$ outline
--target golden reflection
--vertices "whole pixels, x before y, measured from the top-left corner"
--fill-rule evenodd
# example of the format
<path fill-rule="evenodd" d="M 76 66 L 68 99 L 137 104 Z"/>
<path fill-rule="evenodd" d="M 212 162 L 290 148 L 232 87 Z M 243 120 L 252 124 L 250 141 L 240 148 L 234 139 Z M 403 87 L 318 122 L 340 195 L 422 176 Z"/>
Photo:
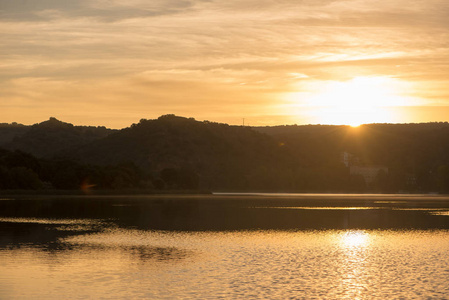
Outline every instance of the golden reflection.
<path fill-rule="evenodd" d="M 282 206 L 278 207 L 266 206 L 258 206 L 253 208 L 258 209 L 289 209 L 296 210 L 294 209 L 301 210 L 370 210 L 381 209 L 385 209 L 385 207 L 379 207 L 381 206 L 375 207 L 364 207 L 346 206 L 342 207 L 328 206 L 319 207 L 319 206 L 314 207 L 300 206 Z"/>
<path fill-rule="evenodd" d="M 341 292 L 338 298 L 353 299 L 362 299 L 366 298 L 367 293 L 374 283 L 369 280 L 367 276 L 370 272 L 367 268 L 369 257 L 369 252 L 370 236 L 367 232 L 360 230 L 348 231 L 344 232 L 339 235 L 339 245 L 342 251 L 341 252 L 340 260 L 341 272 L 340 276 Z"/>

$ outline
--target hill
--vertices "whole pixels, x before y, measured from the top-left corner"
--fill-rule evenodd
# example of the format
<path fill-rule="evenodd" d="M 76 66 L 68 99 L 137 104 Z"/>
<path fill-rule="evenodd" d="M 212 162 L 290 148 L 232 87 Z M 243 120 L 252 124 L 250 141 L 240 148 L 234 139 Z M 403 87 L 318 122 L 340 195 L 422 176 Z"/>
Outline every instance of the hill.
<path fill-rule="evenodd" d="M 9 124 L 5 123 L 0 123 L 0 146 L 10 143 L 15 137 L 23 135 L 23 134 L 29 130 L 30 126 L 28 126 L 16 123 Z"/>
<path fill-rule="evenodd" d="M 155 175 L 163 170 L 176 170 L 176 172 L 188 172 L 198 174 L 203 188 L 214 189 L 233 189 L 246 190 L 250 188 L 260 189 L 273 187 L 274 179 L 288 168 L 292 157 L 269 136 L 255 131 L 248 127 L 234 126 L 209 122 L 200 122 L 193 119 L 179 117 L 172 115 L 166 115 L 154 120 L 142 120 L 138 123 L 106 137 L 95 141 L 73 152 L 71 158 L 87 163 L 114 164 L 125 161 L 131 162 Z"/>
<path fill-rule="evenodd" d="M 31 126 L 17 125 L 9 125 L 0 126 L 0 147 L 12 150 L 20 150 L 41 158 L 52 158 L 57 154 L 62 156 L 76 148 L 89 143 L 97 139 L 105 137 L 115 131 L 104 127 L 82 126 L 75 126 L 71 124 L 60 121 L 52 117 L 48 120 Z"/>
<path fill-rule="evenodd" d="M 198 188 L 216 191 L 324 192 L 449 192 L 449 123 L 401 124 L 369 124 L 358 127 L 322 125 L 255 127 L 233 126 L 171 115 L 166 115 L 153 120 L 142 119 L 139 123 L 120 130 L 112 130 L 101 127 L 76 126 L 53 119 L 29 127 L 21 125 L 1 125 L 0 131 L 8 149 L 22 152 L 3 152 L 3 172 L 19 178 L 32 175 L 19 168 L 27 168 L 36 173 L 41 182 L 50 182 L 52 186 L 77 188 L 82 182 L 105 188 L 142 187 L 153 189 L 187 189 Z M 32 165 L 17 164 L 17 161 L 33 161 Z M 351 162 L 345 161 L 343 157 L 351 157 Z"/>
<path fill-rule="evenodd" d="M 449 192 L 449 124 L 446 122 L 407 124 L 368 124 L 353 128 L 349 126 L 330 126 L 322 125 L 260 127 L 254 129 L 269 135 L 279 142 L 288 144 L 290 148 L 297 149 L 296 153 L 303 163 L 309 165 L 321 165 L 330 166 L 336 155 L 347 152 L 357 157 L 359 164 L 364 166 L 379 165 L 387 167 L 389 171 L 387 181 L 383 189 L 393 192 L 400 190 L 429 191 Z"/>

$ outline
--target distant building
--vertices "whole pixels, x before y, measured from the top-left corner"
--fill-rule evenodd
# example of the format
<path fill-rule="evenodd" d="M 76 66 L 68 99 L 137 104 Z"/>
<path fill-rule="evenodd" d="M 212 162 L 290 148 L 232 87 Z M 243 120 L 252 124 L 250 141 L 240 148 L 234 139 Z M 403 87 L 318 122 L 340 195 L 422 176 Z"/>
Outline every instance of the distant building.
<path fill-rule="evenodd" d="M 383 171 L 386 175 L 388 172 L 388 168 L 384 166 L 351 166 L 350 169 L 350 175 L 361 175 L 364 179 L 366 184 L 370 184 L 374 182 L 379 173 L 379 172 Z"/>
<path fill-rule="evenodd" d="M 346 165 L 344 166 L 348 167 L 351 175 L 361 175 L 364 179 L 366 184 L 370 185 L 375 181 L 378 174 L 382 171 L 386 174 L 388 174 L 388 168 L 384 166 L 376 166 L 368 165 L 364 166 L 360 163 L 360 159 L 355 155 L 345 151 L 341 155 L 341 161 Z"/>
<path fill-rule="evenodd" d="M 341 161 L 346 165 L 344 166 L 348 167 L 355 165 L 358 165 L 359 163 L 359 158 L 354 155 L 350 153 L 345 151 L 346 152 L 343 152 L 341 156 Z"/>
<path fill-rule="evenodd" d="M 407 173 L 406 176 L 406 182 L 407 186 L 412 187 L 416 186 L 417 185 L 417 181 L 416 176 L 412 173 Z"/>

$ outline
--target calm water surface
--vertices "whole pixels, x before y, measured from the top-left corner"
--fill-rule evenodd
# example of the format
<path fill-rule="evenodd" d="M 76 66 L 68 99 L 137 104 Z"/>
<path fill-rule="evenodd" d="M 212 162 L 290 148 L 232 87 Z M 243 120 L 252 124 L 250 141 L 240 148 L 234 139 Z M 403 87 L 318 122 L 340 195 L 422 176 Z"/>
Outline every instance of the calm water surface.
<path fill-rule="evenodd" d="M 178 298 L 213 299 L 221 298 L 310 299 L 406 299 L 449 299 L 449 198 L 440 196 L 354 195 L 221 195 L 206 196 L 84 197 L 0 197 L 0 299 L 174 299 Z"/>

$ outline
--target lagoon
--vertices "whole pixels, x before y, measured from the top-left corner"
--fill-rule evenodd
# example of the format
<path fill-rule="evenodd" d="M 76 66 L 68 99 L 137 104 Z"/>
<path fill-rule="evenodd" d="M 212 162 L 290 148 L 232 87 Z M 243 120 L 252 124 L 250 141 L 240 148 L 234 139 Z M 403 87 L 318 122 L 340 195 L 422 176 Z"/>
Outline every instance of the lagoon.
<path fill-rule="evenodd" d="M 449 298 L 449 198 L 445 196 L 429 195 L 249 194 L 216 194 L 211 195 L 93 196 L 1 196 L 0 204 L 0 299 L 215 299 L 219 298 L 234 299 L 253 298 L 268 299 L 326 299 Z"/>

